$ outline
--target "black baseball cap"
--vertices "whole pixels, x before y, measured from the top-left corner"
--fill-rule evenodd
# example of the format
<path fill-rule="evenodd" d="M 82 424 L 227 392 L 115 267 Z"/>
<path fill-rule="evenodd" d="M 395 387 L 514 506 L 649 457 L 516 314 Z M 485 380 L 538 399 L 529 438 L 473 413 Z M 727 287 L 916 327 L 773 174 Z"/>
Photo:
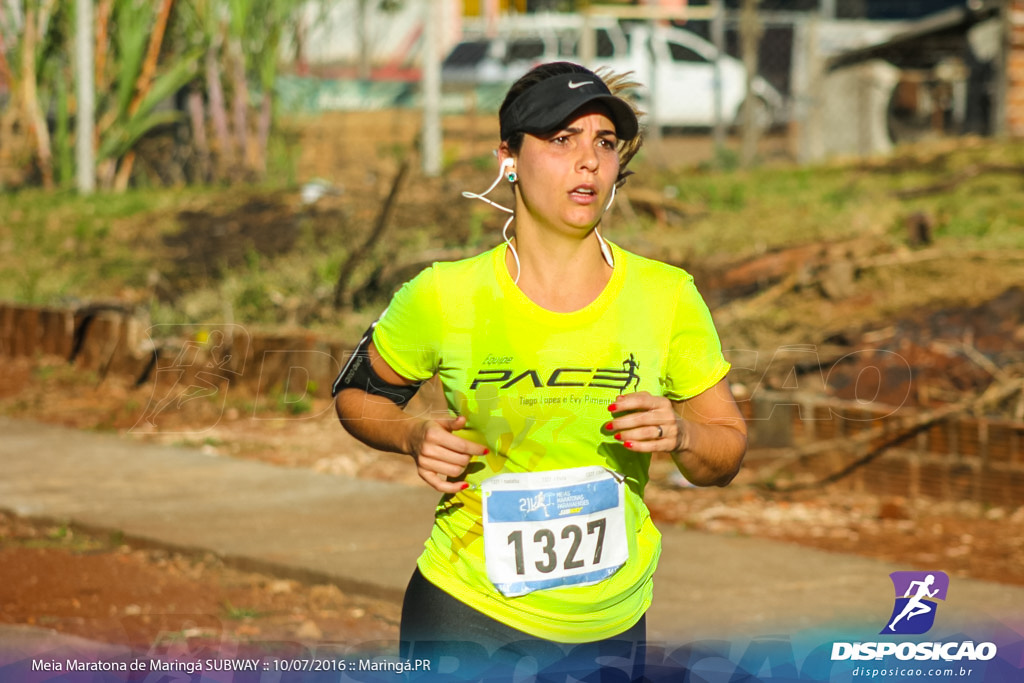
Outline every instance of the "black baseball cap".
<path fill-rule="evenodd" d="M 639 128 L 638 120 L 631 106 L 624 100 L 612 94 L 601 78 L 592 72 L 581 67 L 578 72 L 556 74 L 533 85 L 520 94 L 500 116 L 500 136 L 503 141 L 518 132 L 537 134 L 547 133 L 557 129 L 584 105 L 596 102 L 606 105 L 615 126 L 617 138 L 628 141 L 637 135 Z"/>

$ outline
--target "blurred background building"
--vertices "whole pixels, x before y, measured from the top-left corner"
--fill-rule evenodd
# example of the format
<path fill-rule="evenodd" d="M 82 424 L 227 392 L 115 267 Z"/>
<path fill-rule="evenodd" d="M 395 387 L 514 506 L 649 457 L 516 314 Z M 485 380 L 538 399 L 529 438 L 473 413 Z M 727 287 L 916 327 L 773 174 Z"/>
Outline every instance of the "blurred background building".
<path fill-rule="evenodd" d="M 290 107 L 312 111 L 389 106 L 419 106 L 422 101 L 423 38 L 427 21 L 437 21 L 437 52 L 441 59 L 441 107 L 447 112 L 495 110 L 508 84 L 538 62 L 565 59 L 635 71 L 648 90 L 639 94 L 657 133 L 743 134 L 743 126 L 756 128 L 747 135 L 784 135 L 793 158 L 806 162 L 834 155 L 886 153 L 894 144 L 939 135 L 993 135 L 1013 131 L 1009 109 L 1011 49 L 1020 50 L 1024 3 L 1018 0 L 744 0 L 601 2 L 558 0 L 338 0 L 309 4 L 296 50 L 296 64 L 281 86 Z M 750 101 L 753 112 L 744 120 L 743 103 Z"/>

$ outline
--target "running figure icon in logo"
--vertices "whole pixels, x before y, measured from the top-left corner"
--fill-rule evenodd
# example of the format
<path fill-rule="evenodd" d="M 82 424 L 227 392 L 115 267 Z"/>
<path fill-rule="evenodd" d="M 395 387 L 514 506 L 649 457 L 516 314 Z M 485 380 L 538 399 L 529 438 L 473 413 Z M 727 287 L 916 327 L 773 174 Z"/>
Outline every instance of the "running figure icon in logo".
<path fill-rule="evenodd" d="M 886 634 L 923 634 L 933 626 L 936 610 L 936 600 L 945 600 L 949 583 L 948 575 L 940 571 L 900 571 L 890 574 L 896 594 L 895 604 L 887 626 L 879 633 Z"/>

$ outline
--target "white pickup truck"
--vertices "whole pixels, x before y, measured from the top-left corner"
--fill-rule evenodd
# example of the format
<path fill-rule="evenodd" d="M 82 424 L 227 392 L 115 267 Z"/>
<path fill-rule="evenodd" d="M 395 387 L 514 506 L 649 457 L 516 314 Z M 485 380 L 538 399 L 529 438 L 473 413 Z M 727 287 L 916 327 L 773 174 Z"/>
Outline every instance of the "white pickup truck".
<path fill-rule="evenodd" d="M 632 71 L 639 82 L 647 86 L 638 95 L 641 107 L 647 110 L 651 118 L 663 126 L 688 127 L 711 127 L 716 119 L 715 86 L 716 58 L 720 76 L 721 115 L 726 125 L 741 121 L 742 106 L 747 97 L 746 69 L 742 62 L 726 54 L 720 55 L 714 45 L 692 32 L 674 27 L 638 23 L 626 25 L 620 33 L 613 31 L 609 33 L 609 41 L 625 41 L 613 49 L 608 56 L 596 55 L 592 63 L 596 66 L 608 66 L 617 71 Z M 755 126 L 766 128 L 780 121 L 784 107 L 783 97 L 763 78 L 755 77 L 752 82 L 752 101 L 755 107 Z"/>
<path fill-rule="evenodd" d="M 641 108 L 662 127 L 712 127 L 716 121 L 715 92 L 715 69 L 718 52 L 715 46 L 694 33 L 680 28 L 642 23 L 606 23 L 592 28 L 594 35 L 593 57 L 586 66 L 593 68 L 606 66 L 620 72 L 631 71 L 644 87 L 637 95 Z M 495 36 L 462 41 L 449 53 L 442 68 L 442 80 L 448 83 L 481 84 L 509 84 L 538 63 L 557 60 L 580 61 L 580 37 L 584 29 L 582 24 L 572 25 L 556 22 L 537 22 L 527 28 L 516 26 Z M 721 76 L 721 115 L 726 124 L 738 123 L 747 94 L 746 69 L 739 60 L 724 54 L 717 60 Z M 756 124 L 763 129 L 780 122 L 784 109 L 784 99 L 764 78 L 756 77 L 751 84 Z"/>

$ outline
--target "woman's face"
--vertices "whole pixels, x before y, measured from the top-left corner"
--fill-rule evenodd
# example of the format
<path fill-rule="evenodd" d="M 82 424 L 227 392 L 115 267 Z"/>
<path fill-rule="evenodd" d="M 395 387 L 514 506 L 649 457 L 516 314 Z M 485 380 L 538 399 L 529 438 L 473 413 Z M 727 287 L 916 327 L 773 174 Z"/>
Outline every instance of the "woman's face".
<path fill-rule="evenodd" d="M 619 163 L 615 127 L 602 105 L 596 105 L 582 110 L 560 130 L 545 136 L 525 135 L 521 149 L 515 159 L 515 170 L 518 176 L 517 221 L 530 220 L 559 231 L 587 234 L 600 220 L 619 172 Z M 503 154 L 509 155 L 506 147 Z"/>

